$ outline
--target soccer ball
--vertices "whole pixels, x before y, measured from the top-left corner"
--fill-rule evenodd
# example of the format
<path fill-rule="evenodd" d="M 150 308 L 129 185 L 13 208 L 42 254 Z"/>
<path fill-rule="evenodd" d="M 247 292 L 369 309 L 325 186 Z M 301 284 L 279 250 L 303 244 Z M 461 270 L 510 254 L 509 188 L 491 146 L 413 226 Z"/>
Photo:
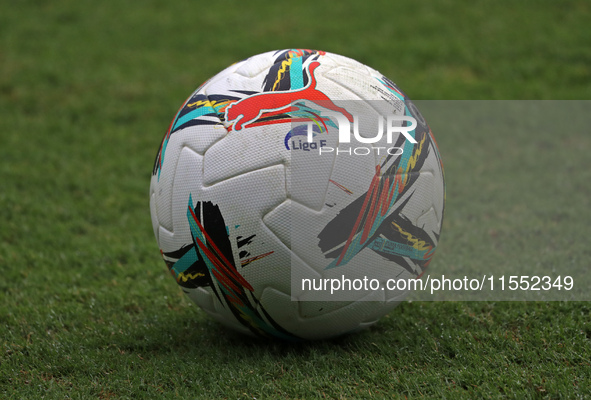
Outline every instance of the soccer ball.
<path fill-rule="evenodd" d="M 375 70 L 349 58 L 322 51 L 303 49 L 289 49 L 257 55 L 232 65 L 201 85 L 182 105 L 165 134 L 155 160 L 150 187 L 150 208 L 154 232 L 165 264 L 183 291 L 208 314 L 231 328 L 248 334 L 296 341 L 329 338 L 353 332 L 372 325 L 404 299 L 410 288 L 399 283 L 421 276 L 430 263 L 439 239 L 445 200 L 442 163 L 432 132 L 415 106 L 394 83 Z"/>

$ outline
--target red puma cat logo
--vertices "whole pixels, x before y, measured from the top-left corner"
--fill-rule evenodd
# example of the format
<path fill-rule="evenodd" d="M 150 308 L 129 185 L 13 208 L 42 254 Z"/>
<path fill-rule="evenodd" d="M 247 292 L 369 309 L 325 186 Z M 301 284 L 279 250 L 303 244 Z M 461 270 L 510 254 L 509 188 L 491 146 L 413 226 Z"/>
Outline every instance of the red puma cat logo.
<path fill-rule="evenodd" d="M 312 61 L 308 67 L 309 71 L 310 81 L 306 87 L 297 90 L 289 91 L 264 92 L 252 95 L 230 105 L 226 110 L 226 121 L 230 122 L 234 121 L 234 131 L 240 131 L 244 126 L 256 121 L 263 112 L 280 111 L 290 108 L 292 103 L 299 100 L 307 100 L 315 103 L 321 106 L 343 114 L 352 122 L 354 117 L 345 109 L 336 105 L 329 97 L 322 92 L 316 89 L 317 82 L 314 73 L 315 69 L 321 64 L 317 61 Z"/>

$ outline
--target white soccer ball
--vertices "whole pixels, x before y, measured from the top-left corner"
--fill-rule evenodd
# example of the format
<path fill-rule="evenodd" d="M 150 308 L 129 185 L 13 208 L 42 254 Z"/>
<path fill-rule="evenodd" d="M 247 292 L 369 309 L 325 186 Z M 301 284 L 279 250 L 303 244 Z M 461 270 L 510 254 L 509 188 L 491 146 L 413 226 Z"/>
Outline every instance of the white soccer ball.
<path fill-rule="evenodd" d="M 224 324 L 246 333 L 290 340 L 323 339 L 356 331 L 375 323 L 399 303 L 409 291 L 401 282 L 422 276 L 431 260 L 439 239 L 445 200 L 442 164 L 433 135 L 415 106 L 394 83 L 373 69 L 351 59 L 322 51 L 295 49 L 264 53 L 234 64 L 204 83 L 188 98 L 170 124 L 156 157 L 150 188 L 150 208 L 154 231 L 163 259 L 183 291 L 208 314 Z"/>

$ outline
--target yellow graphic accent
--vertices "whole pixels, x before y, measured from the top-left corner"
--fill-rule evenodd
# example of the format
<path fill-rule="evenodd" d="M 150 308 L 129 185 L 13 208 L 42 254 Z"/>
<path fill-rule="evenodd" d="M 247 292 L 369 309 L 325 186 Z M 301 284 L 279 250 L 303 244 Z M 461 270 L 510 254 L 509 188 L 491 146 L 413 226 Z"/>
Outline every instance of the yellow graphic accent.
<path fill-rule="evenodd" d="M 424 145 L 426 141 L 426 135 L 423 136 L 418 145 L 415 151 L 411 156 L 407 164 L 406 172 L 414 170 L 415 167 Z M 409 173 L 404 173 L 404 179 L 403 177 L 402 187 L 405 187 L 410 177 Z M 401 169 L 399 169 L 398 173 L 402 173 Z"/>
<path fill-rule="evenodd" d="M 285 73 L 288 65 L 290 67 L 294 59 L 290 58 L 288 60 L 282 61 L 282 63 L 280 69 L 278 70 L 277 77 L 275 81 L 273 86 L 272 91 L 276 91 L 275 90 Z"/>
<path fill-rule="evenodd" d="M 192 103 L 189 103 L 185 106 L 187 107 L 196 109 L 202 107 L 208 107 L 212 108 L 217 112 L 222 112 L 224 108 L 234 101 L 232 100 L 227 100 L 219 102 L 215 101 L 205 100 L 199 100 Z"/>
<path fill-rule="evenodd" d="M 186 106 L 190 108 L 194 108 L 193 107 L 197 108 L 202 106 L 206 106 L 213 107 L 213 103 L 208 100 L 199 100 L 192 103 L 188 103 Z"/>
<path fill-rule="evenodd" d="M 403 235 L 412 246 L 414 248 L 420 251 L 427 250 L 431 250 L 432 246 L 426 242 L 414 236 L 410 233 L 405 231 L 400 225 L 393 221 L 392 226 L 402 235 Z"/>
<path fill-rule="evenodd" d="M 195 279 L 199 277 L 203 277 L 206 276 L 202 273 L 194 273 L 194 274 L 182 272 L 177 275 L 177 281 L 181 281 L 186 282 L 189 280 L 191 280 Z"/>

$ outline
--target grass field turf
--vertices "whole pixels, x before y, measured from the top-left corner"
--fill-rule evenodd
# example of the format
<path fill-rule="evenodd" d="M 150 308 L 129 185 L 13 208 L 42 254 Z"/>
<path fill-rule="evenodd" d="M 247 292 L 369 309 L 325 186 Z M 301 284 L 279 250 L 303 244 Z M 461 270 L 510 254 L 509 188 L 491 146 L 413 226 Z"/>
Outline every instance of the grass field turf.
<path fill-rule="evenodd" d="M 309 398 L 430 397 L 585 398 L 591 396 L 590 303 L 405 303 L 367 332 L 333 341 L 296 345 L 263 342 L 234 335 L 210 320 L 183 296 L 161 262 L 150 224 L 147 194 L 152 163 L 161 137 L 179 105 L 196 86 L 232 62 L 266 50 L 290 47 L 320 48 L 352 57 L 384 72 L 415 99 L 587 99 L 591 97 L 591 31 L 584 29 L 590 15 L 589 2 L 480 2 L 401 3 L 375 2 L 301 3 L 295 8 L 262 2 L 206 4 L 143 2 L 132 8 L 119 2 L 0 2 L 0 298 L 0 398 L 194 398 Z M 433 272 L 469 262 L 545 263 L 589 265 L 590 136 L 566 131 L 525 141 L 501 133 L 495 138 L 464 135 L 458 147 L 458 137 L 437 136 L 446 169 L 448 200 L 441 244 L 432 266 Z M 498 158 L 504 140 L 528 149 L 525 163 L 512 152 Z M 552 156 L 564 162 L 550 164 Z"/>

